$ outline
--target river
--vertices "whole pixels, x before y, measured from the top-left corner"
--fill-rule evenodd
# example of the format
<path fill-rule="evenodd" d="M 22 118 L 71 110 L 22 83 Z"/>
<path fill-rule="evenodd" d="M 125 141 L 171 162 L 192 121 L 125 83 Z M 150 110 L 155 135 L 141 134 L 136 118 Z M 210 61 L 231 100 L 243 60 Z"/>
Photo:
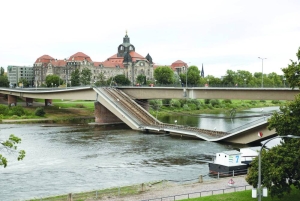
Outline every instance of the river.
<path fill-rule="evenodd" d="M 214 154 L 221 151 L 233 149 L 236 145 L 210 142 L 198 140 L 172 137 L 168 135 L 146 134 L 142 132 L 135 131 L 123 126 L 112 126 L 108 127 L 73 125 L 31 124 L 0 124 L 0 135 L 3 140 L 13 133 L 23 139 L 19 147 L 26 150 L 26 158 L 22 161 L 16 162 L 14 153 L 9 155 L 9 164 L 7 168 L 1 168 L 0 173 L 0 200 L 24 200 L 32 198 L 39 198 L 48 196 L 86 191 L 121 186 L 165 179 L 179 181 L 196 180 L 200 175 L 208 175 L 208 165 L 201 160 L 204 154 Z M 248 115 L 261 114 L 260 109 L 252 109 L 236 114 L 235 120 L 225 119 L 196 117 L 180 116 L 171 116 L 160 120 L 167 123 L 173 123 L 176 119 L 178 124 L 185 124 L 210 129 L 218 126 L 217 130 L 229 130 L 261 117 L 237 118 L 241 115 Z M 277 108 L 264 108 L 264 112 L 273 111 Z M 223 115 L 214 115 L 218 117 Z M 206 176 L 205 180 L 210 178 Z"/>

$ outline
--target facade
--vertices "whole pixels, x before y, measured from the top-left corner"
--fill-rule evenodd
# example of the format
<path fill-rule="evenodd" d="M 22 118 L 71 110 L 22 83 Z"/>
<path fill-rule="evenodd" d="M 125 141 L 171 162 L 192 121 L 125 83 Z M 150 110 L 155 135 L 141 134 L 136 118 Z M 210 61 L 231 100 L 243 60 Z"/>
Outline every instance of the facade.
<path fill-rule="evenodd" d="M 137 79 L 138 75 L 145 75 L 147 80 L 154 80 L 153 73 L 153 64 L 151 56 L 148 54 L 145 58 L 136 52 L 134 45 L 130 43 L 130 39 L 126 33 L 125 37 L 123 39 L 123 43 L 119 45 L 117 49 L 117 53 L 102 62 L 98 62 L 94 61 L 87 55 L 81 52 L 77 52 L 76 54 L 70 56 L 68 59 L 58 60 L 48 55 L 44 55 L 38 58 L 35 62 L 33 67 L 34 75 L 34 82 L 36 86 L 40 86 L 45 83 L 46 75 L 57 75 L 69 85 L 71 85 L 70 81 L 71 77 L 71 73 L 77 69 L 81 72 L 85 68 L 89 69 L 92 73 L 91 82 L 96 82 L 100 74 L 102 74 L 106 80 L 117 75 L 121 75 L 123 74 L 130 80 L 132 84 L 135 84 Z"/>
<path fill-rule="evenodd" d="M 29 86 L 33 86 L 34 82 L 33 84 L 34 79 L 33 72 L 33 67 L 25 66 L 15 66 L 11 65 L 7 67 L 7 74 L 10 86 L 11 87 L 15 87 L 19 86 L 19 82 L 20 78 L 23 78 L 27 80 L 29 84 Z"/>
<path fill-rule="evenodd" d="M 180 60 L 176 60 L 178 61 L 173 62 L 170 67 L 171 67 L 171 68 L 175 73 L 176 71 L 178 75 L 182 73 L 186 73 L 186 72 L 188 68 L 188 67 L 187 63 L 184 62 Z"/>

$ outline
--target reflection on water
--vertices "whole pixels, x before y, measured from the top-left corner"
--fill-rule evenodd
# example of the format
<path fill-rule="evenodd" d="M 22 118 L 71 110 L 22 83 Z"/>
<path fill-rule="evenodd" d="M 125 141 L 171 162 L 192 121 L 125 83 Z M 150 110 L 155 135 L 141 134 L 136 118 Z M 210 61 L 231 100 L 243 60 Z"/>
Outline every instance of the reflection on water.
<path fill-rule="evenodd" d="M 12 133 L 22 138 L 20 148 L 26 150 L 25 161 L 17 162 L 13 156 L 9 156 L 9 166 L 1 171 L 0 187 L 1 191 L 1 200 L 23 200 L 35 197 L 39 198 L 46 196 L 79 192 L 105 188 L 121 186 L 165 179 L 178 181 L 196 179 L 201 175 L 208 175 L 208 165 L 202 161 L 210 160 L 203 155 L 234 149 L 231 145 L 191 139 L 174 138 L 166 135 L 148 134 L 131 130 L 127 127 L 120 127 L 67 126 L 45 127 L 41 124 L 19 125 L 10 125 L 0 124 L 1 138 L 6 138 Z M 176 118 L 179 124 L 195 125 L 204 128 L 210 128 L 216 126 L 225 129 L 232 126 L 232 122 L 222 119 L 215 119 L 192 117 L 168 117 L 171 124 Z M 247 119 L 235 119 L 233 124 L 247 122 Z"/>
<path fill-rule="evenodd" d="M 237 112 L 232 119 L 229 114 L 214 114 L 192 115 L 176 115 L 160 117 L 160 121 L 167 123 L 172 123 L 173 125 L 176 120 L 178 125 L 186 125 L 199 128 L 211 130 L 225 131 L 225 132 L 244 125 L 256 120 L 266 118 L 271 114 L 276 111 L 278 111 L 279 107 L 275 107 L 255 108 L 249 109 L 241 112 Z"/>

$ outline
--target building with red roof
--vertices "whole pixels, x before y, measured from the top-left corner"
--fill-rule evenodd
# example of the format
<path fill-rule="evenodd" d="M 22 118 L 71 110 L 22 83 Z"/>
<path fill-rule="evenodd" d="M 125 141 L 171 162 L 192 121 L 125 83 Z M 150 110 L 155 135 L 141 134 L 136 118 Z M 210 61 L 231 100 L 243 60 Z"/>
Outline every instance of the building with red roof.
<path fill-rule="evenodd" d="M 92 73 L 91 82 L 96 81 L 101 73 L 106 80 L 117 75 L 123 74 L 133 83 L 131 84 L 136 84 L 136 80 L 139 75 L 144 75 L 146 78 L 146 80 L 154 80 L 153 73 L 153 65 L 152 58 L 148 53 L 146 57 L 141 56 L 139 53 L 135 52 L 135 48 L 133 44 L 130 43 L 130 39 L 126 33 L 123 39 L 123 43 L 118 46 L 117 53 L 102 62 L 96 62 L 91 59 L 91 57 L 82 52 L 78 52 L 70 56 L 68 59 L 58 60 L 48 55 L 44 55 L 40 57 L 35 61 L 33 69 L 35 77 L 35 85 L 39 86 L 45 84 L 45 80 L 47 75 L 59 75 L 59 77 L 70 85 L 71 73 L 77 69 L 81 71 L 85 68 L 89 69 Z"/>

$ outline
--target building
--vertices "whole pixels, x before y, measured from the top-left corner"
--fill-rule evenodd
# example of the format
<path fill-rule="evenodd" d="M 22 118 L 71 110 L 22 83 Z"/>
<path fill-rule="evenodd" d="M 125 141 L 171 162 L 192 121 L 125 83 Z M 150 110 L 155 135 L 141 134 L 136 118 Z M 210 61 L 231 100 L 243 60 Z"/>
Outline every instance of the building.
<path fill-rule="evenodd" d="M 176 60 L 178 61 L 173 62 L 170 67 L 171 67 L 171 68 L 175 73 L 176 71 L 178 75 L 182 73 L 186 73 L 186 72 L 188 68 L 188 67 L 187 63 L 184 62 L 180 60 Z"/>
<path fill-rule="evenodd" d="M 7 68 L 7 74 L 9 82 L 10 87 L 15 87 L 19 86 L 23 87 L 23 84 L 18 85 L 21 78 L 26 79 L 29 84 L 29 86 L 33 86 L 34 77 L 33 74 L 33 67 L 31 66 L 17 66 L 9 65 Z"/>
<path fill-rule="evenodd" d="M 132 84 L 136 84 L 136 80 L 139 75 L 143 75 L 146 76 L 146 80 L 154 81 L 153 72 L 153 65 L 152 58 L 148 53 L 146 57 L 142 56 L 135 51 L 134 45 L 130 43 L 130 39 L 126 33 L 123 39 L 123 43 L 119 45 L 117 49 L 117 53 L 112 56 L 108 58 L 104 61 L 100 62 L 93 61 L 89 56 L 81 52 L 78 52 L 73 55 L 71 55 L 68 59 L 58 60 L 48 55 L 44 55 L 38 58 L 35 62 L 33 67 L 34 75 L 34 81 L 36 86 L 40 86 L 45 83 L 46 75 L 58 75 L 63 81 L 69 85 L 71 85 L 71 73 L 77 69 L 81 72 L 85 68 L 89 69 L 92 73 L 91 82 L 97 82 L 99 75 L 103 75 L 106 80 L 117 75 L 123 74 L 130 80 Z"/>

